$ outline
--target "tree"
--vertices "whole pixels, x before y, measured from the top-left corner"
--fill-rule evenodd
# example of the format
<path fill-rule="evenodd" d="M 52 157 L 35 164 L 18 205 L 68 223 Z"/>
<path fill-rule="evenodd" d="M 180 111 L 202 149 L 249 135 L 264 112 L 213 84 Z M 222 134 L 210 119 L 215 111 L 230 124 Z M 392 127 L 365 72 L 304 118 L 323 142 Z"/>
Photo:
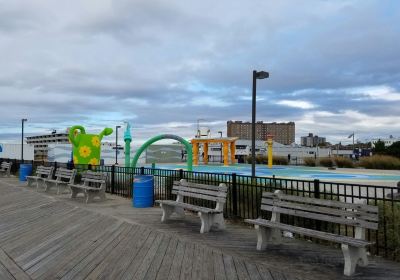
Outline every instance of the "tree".
<path fill-rule="evenodd" d="M 400 141 L 396 141 L 398 142 L 395 142 L 390 146 L 386 148 L 386 154 L 393 156 L 398 157 L 400 158 Z"/>
<path fill-rule="evenodd" d="M 373 153 L 376 154 L 385 154 L 386 152 L 386 148 L 384 142 L 379 139 L 375 144 L 374 148 L 373 149 Z"/>

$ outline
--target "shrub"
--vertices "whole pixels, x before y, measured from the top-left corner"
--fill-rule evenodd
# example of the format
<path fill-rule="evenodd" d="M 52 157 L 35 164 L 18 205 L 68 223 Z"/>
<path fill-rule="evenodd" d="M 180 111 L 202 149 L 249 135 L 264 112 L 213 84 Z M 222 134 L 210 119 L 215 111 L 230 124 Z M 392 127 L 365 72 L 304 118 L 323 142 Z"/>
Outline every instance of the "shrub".
<path fill-rule="evenodd" d="M 369 169 L 385 169 L 394 170 L 392 169 L 399 170 L 400 168 L 400 159 L 399 159 L 395 157 L 382 155 L 376 155 L 369 157 L 365 157 L 360 160 L 359 166 Z"/>
<path fill-rule="evenodd" d="M 353 168 L 354 166 L 354 165 L 351 159 L 343 157 L 335 157 L 334 161 L 335 161 L 336 166 L 340 168 Z"/>
<path fill-rule="evenodd" d="M 278 156 L 274 156 L 273 159 L 273 164 L 276 165 L 287 165 L 288 163 L 288 162 L 287 158 Z M 263 155 L 257 155 L 256 158 L 256 164 L 267 164 L 268 162 L 268 157 Z M 252 159 L 251 155 L 250 157 L 249 155 L 246 159 L 247 163 L 251 165 Z"/>
<path fill-rule="evenodd" d="M 333 166 L 333 162 L 331 158 L 327 157 L 325 158 L 320 158 L 319 161 L 319 165 L 326 167 L 331 167 Z"/>
<path fill-rule="evenodd" d="M 286 157 L 280 156 L 274 156 L 273 159 L 273 164 L 276 165 L 288 165 L 288 159 Z"/>
<path fill-rule="evenodd" d="M 312 167 L 316 166 L 316 160 L 314 158 L 308 157 L 306 158 L 304 158 L 304 164 L 307 166 L 314 166 Z"/>

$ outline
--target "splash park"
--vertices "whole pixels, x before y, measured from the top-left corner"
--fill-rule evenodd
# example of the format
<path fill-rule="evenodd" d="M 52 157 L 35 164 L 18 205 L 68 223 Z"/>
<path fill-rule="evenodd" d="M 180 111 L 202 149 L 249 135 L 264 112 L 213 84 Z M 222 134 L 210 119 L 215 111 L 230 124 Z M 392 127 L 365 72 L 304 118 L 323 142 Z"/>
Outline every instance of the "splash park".
<path fill-rule="evenodd" d="M 328 170 L 327 168 L 296 166 L 277 166 L 275 165 L 271 168 L 266 165 L 256 165 L 256 175 L 259 177 L 270 177 L 275 176 L 281 178 L 287 178 L 305 180 L 310 180 L 317 179 L 325 181 L 342 181 L 358 183 L 371 183 L 381 182 L 385 185 L 392 185 L 400 180 L 400 171 L 394 171 L 371 170 L 361 169 L 344 169 Z M 230 166 L 216 165 L 201 165 L 193 166 L 193 171 L 210 173 L 229 174 L 235 173 L 238 175 L 251 176 L 251 164 L 235 164 Z M 156 168 L 173 170 L 182 169 L 186 170 L 186 164 L 156 164 Z"/>

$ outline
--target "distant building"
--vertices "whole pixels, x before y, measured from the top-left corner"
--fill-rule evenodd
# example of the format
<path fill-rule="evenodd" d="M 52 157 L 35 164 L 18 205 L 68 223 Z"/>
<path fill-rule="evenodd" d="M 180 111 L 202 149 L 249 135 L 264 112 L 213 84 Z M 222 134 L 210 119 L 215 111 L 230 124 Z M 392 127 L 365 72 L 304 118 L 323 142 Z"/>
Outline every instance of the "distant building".
<path fill-rule="evenodd" d="M 68 144 L 69 142 L 68 137 L 68 133 L 58 133 L 54 130 L 51 134 L 47 134 L 35 136 L 26 137 L 26 139 L 27 143 L 33 145 L 34 147 L 34 160 L 45 161 L 49 160 L 48 159 L 48 145 L 51 144 Z"/>
<path fill-rule="evenodd" d="M 256 122 L 256 140 L 260 140 L 265 141 L 268 134 L 272 134 L 274 141 L 285 145 L 289 145 L 295 142 L 295 122 L 281 123 L 275 123 L 277 122 L 269 123 L 265 123 L 262 121 Z M 235 121 L 227 121 L 227 137 L 237 137 L 244 140 L 251 140 L 252 137 L 251 132 L 251 122 Z"/>
<path fill-rule="evenodd" d="M 324 137 L 320 137 L 316 135 L 312 135 L 314 134 L 310 132 L 308 136 L 302 136 L 301 139 L 301 146 L 310 147 L 315 147 L 326 143 L 326 138 Z"/>
<path fill-rule="evenodd" d="M 393 137 L 391 134 L 389 138 L 386 138 L 374 139 L 371 141 L 372 147 L 375 147 L 375 143 L 379 141 L 380 141 L 384 142 L 385 146 L 386 147 L 390 146 L 394 143 L 400 141 L 400 138 L 396 137 Z"/>

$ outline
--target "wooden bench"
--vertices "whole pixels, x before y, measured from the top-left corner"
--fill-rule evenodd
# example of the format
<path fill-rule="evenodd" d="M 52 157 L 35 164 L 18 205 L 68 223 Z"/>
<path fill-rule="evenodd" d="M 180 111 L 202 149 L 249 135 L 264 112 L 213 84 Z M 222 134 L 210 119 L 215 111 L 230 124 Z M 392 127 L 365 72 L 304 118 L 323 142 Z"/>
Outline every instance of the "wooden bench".
<path fill-rule="evenodd" d="M 280 241 L 283 231 L 325 240 L 333 242 L 340 243 L 344 257 L 344 275 L 349 276 L 353 275 L 357 264 L 361 266 L 367 266 L 368 264 L 366 247 L 372 243 L 365 240 L 366 229 L 378 230 L 378 206 L 367 205 L 364 200 L 359 203 L 348 203 L 336 201 L 286 195 L 279 191 L 275 191 L 275 193 L 264 192 L 262 195 L 261 210 L 272 212 L 271 220 L 266 220 L 261 218 L 255 219 L 246 219 L 245 222 L 254 224 L 257 234 L 257 250 L 262 250 L 266 248 L 268 243 L 272 241 Z M 348 236 L 337 234 L 290 225 L 280 222 L 280 214 L 305 218 L 319 221 L 323 221 L 341 225 L 354 226 L 354 238 Z"/>
<path fill-rule="evenodd" d="M 95 197 L 99 197 L 101 201 L 107 200 L 105 194 L 106 188 L 106 184 L 107 174 L 102 172 L 85 171 L 82 175 L 82 184 L 76 185 L 78 184 L 68 184 L 71 190 L 71 198 L 76 198 L 79 193 L 83 193 L 86 199 L 86 203 L 92 202 Z"/>
<path fill-rule="evenodd" d="M 56 170 L 55 175 L 56 179 L 44 179 L 44 183 L 46 187 L 44 192 L 50 192 L 51 187 L 56 187 L 57 189 L 57 194 L 60 194 L 60 189 L 63 188 L 64 190 L 67 189 L 68 184 L 74 184 L 75 177 L 77 172 L 75 169 L 71 170 L 64 168 L 61 167 Z"/>
<path fill-rule="evenodd" d="M 223 216 L 223 208 L 226 201 L 227 191 L 227 186 L 221 183 L 219 186 L 211 185 L 206 185 L 187 182 L 188 181 L 182 179 L 182 180 L 174 182 L 172 193 L 177 195 L 176 201 L 170 200 L 156 200 L 160 205 L 163 211 L 161 221 L 164 222 L 170 217 L 172 213 L 176 213 L 182 217 L 184 217 L 184 209 L 197 212 L 201 220 L 201 226 L 200 233 L 209 232 L 211 226 L 215 226 L 219 229 L 225 229 L 225 222 Z M 204 200 L 205 201 L 211 201 L 215 203 L 215 208 L 203 207 L 188 203 L 188 198 Z"/>
<path fill-rule="evenodd" d="M 2 162 L 0 166 L 0 174 L 1 176 L 5 176 L 10 177 L 11 168 L 12 164 L 12 162 Z"/>
<path fill-rule="evenodd" d="M 36 170 L 36 176 L 26 176 L 27 181 L 27 185 L 31 187 L 32 183 L 36 183 L 36 187 L 38 190 L 39 186 L 40 184 L 41 186 L 44 182 L 44 179 L 50 179 L 53 177 L 54 167 L 52 167 L 38 166 Z"/>

